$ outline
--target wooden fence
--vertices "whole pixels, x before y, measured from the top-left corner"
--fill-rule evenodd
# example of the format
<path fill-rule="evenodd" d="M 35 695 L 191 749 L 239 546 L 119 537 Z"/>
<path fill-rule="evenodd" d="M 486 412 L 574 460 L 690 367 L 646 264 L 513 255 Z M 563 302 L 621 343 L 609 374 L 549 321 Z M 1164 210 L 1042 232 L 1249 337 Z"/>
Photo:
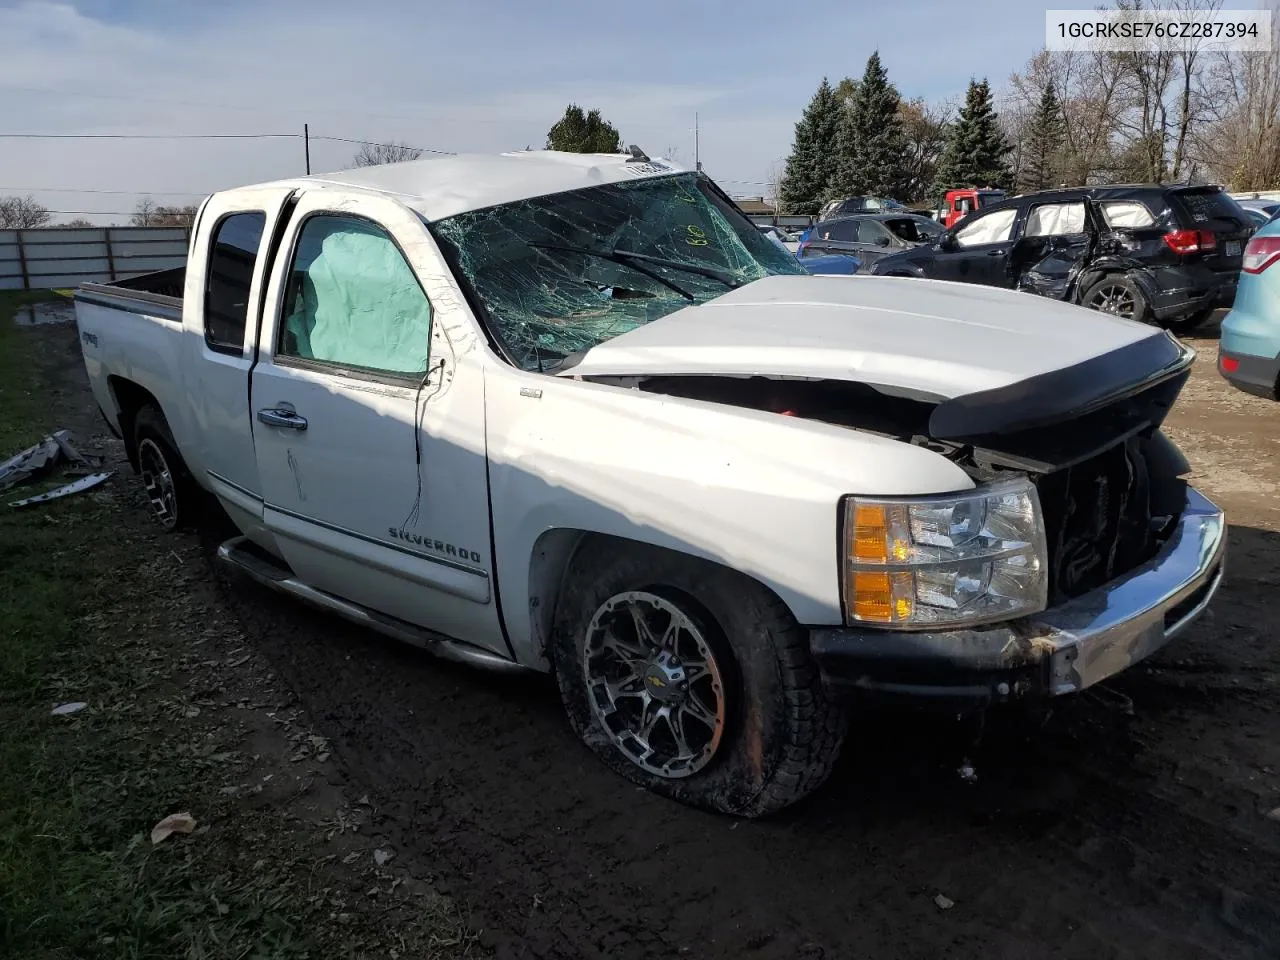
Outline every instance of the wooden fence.
<path fill-rule="evenodd" d="M 181 227 L 128 227 L 56 227 L 25 229 L 0 229 L 0 289 L 35 289 L 72 288 L 83 282 L 107 282 L 185 265 L 189 241 L 188 229 Z"/>

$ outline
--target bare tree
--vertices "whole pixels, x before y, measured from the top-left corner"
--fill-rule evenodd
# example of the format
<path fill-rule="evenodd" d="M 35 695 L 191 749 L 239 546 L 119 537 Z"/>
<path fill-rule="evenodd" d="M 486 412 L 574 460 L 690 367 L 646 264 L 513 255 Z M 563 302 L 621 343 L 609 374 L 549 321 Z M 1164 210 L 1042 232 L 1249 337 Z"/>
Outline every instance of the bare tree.
<path fill-rule="evenodd" d="M 1273 189 L 1280 184 L 1280 9 L 1272 2 L 1273 49 L 1267 52 L 1223 53 L 1214 56 L 1207 71 L 1205 98 L 1210 119 L 1202 129 L 1191 134 L 1194 150 L 1214 177 L 1240 190 Z"/>
<path fill-rule="evenodd" d="M 94 226 L 90 221 L 82 217 L 78 217 L 67 222 L 64 226 L 71 228 L 81 228 Z"/>
<path fill-rule="evenodd" d="M 0 198 L 0 228 L 23 229 L 39 227 L 48 223 L 52 217 L 51 212 L 31 196 L 24 197 L 10 196 Z"/>
<path fill-rule="evenodd" d="M 423 150 L 401 143 L 367 143 L 362 146 L 353 159 L 354 167 L 364 167 L 409 161 L 421 158 Z"/>
<path fill-rule="evenodd" d="M 131 225 L 145 227 L 155 225 L 156 207 L 150 197 L 144 197 L 137 202 L 134 212 L 131 217 Z"/>
<path fill-rule="evenodd" d="M 933 186 L 938 162 L 945 145 L 949 124 L 957 112 L 955 103 L 950 100 L 931 105 L 919 98 L 899 102 L 898 114 L 901 119 L 904 147 L 900 165 L 902 181 L 899 187 L 900 199 L 904 201 L 917 202 L 926 200 Z"/>

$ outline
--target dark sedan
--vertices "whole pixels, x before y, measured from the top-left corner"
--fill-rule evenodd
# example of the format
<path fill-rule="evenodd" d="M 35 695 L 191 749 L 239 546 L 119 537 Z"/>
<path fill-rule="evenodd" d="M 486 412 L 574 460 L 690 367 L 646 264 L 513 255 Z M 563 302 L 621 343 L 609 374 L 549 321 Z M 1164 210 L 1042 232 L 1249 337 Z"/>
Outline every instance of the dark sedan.
<path fill-rule="evenodd" d="M 881 213 L 852 215 L 819 222 L 809 229 L 802 238 L 797 254 L 801 259 L 832 254 L 845 254 L 855 256 L 865 266 L 887 255 L 905 251 L 938 240 L 945 231 L 939 224 L 929 218 L 907 213 Z"/>

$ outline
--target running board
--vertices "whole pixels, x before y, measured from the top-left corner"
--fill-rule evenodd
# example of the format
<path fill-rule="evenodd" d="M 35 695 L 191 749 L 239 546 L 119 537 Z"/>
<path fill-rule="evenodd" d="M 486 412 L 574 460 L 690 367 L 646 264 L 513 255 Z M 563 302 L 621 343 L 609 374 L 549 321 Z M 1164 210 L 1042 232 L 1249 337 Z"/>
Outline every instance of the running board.
<path fill-rule="evenodd" d="M 482 649 L 388 616 L 314 588 L 298 580 L 289 569 L 245 537 L 241 536 L 226 541 L 217 548 L 217 559 L 264 586 L 299 599 L 317 608 L 334 613 L 351 622 L 421 648 L 442 658 L 493 671 L 512 673 L 525 672 L 526 667 Z"/>

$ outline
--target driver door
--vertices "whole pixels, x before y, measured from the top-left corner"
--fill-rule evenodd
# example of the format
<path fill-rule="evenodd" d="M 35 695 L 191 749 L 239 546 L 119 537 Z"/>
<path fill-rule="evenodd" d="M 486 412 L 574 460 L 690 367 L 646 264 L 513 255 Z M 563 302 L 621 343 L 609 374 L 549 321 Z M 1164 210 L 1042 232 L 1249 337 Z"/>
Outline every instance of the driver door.
<path fill-rule="evenodd" d="M 386 197 L 350 195 L 334 200 L 326 190 L 304 193 L 295 210 L 274 269 L 266 315 L 273 319 L 252 374 L 252 430 L 264 500 L 263 519 L 293 571 L 310 586 L 405 621 L 506 655 L 493 597 L 481 381 L 460 376 L 445 330 L 460 306 L 444 291 L 447 269 L 422 221 L 409 210 Z"/>
<path fill-rule="evenodd" d="M 1009 269 L 1009 257 L 1018 209 L 1012 207 L 987 213 L 978 212 L 967 217 L 962 224 L 951 233 L 956 243 L 952 248 L 940 250 L 933 270 L 929 274 L 931 278 L 1004 287 L 1012 286 L 1012 279 Z"/>

